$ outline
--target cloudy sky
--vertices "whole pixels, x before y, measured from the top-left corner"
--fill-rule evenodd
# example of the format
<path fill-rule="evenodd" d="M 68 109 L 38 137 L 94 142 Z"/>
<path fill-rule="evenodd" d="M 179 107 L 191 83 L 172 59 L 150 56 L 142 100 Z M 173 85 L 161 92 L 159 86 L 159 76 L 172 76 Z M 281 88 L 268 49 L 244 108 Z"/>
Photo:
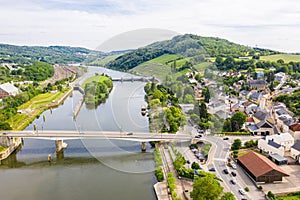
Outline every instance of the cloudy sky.
<path fill-rule="evenodd" d="M 300 0 L 171 0 L 73 0 L 0 0 L 0 43 L 5 43 L 23 45 L 61 45 L 80 46 L 94 49 L 107 40 L 120 33 L 133 30 L 147 28 L 155 28 L 171 30 L 181 34 L 192 33 L 203 36 L 216 36 L 246 45 L 263 47 L 288 52 L 300 52 Z"/>

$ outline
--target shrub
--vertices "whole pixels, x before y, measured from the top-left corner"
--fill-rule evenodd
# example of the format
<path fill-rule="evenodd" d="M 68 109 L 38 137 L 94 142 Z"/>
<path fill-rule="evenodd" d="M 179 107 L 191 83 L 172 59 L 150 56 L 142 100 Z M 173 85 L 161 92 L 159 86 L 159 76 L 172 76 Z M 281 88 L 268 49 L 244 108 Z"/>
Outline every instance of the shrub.
<path fill-rule="evenodd" d="M 271 200 L 275 200 L 276 198 L 274 194 L 270 191 L 267 193 L 267 195 Z"/>
<path fill-rule="evenodd" d="M 248 187 L 245 187 L 245 191 L 248 192 L 250 191 Z"/>
<path fill-rule="evenodd" d="M 163 171 L 161 167 L 157 167 L 155 171 L 155 176 L 156 174 L 157 180 L 158 182 L 162 182 L 164 180 L 164 176 Z"/>

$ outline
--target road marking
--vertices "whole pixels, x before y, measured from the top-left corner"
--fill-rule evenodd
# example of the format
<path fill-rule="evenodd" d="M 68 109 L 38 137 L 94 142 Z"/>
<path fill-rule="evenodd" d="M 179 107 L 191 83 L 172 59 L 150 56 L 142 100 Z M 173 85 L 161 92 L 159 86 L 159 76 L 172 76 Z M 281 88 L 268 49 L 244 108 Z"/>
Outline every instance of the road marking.
<path fill-rule="evenodd" d="M 223 158 L 213 158 L 213 161 L 221 161 L 226 162 L 227 160 Z"/>

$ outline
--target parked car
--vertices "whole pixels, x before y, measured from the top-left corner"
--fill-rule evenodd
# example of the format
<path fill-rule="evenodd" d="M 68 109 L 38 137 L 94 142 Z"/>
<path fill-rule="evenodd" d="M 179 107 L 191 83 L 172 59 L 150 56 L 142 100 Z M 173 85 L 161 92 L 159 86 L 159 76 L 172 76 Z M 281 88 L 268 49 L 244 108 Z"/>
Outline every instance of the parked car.
<path fill-rule="evenodd" d="M 201 135 L 196 135 L 195 138 L 201 138 L 203 136 Z"/>
<path fill-rule="evenodd" d="M 187 160 L 187 164 L 190 164 L 190 162 L 191 161 Z"/>
<path fill-rule="evenodd" d="M 127 133 L 127 135 L 134 135 L 132 134 L 134 133 L 131 132 Z"/>
<path fill-rule="evenodd" d="M 245 195 L 247 193 L 243 190 L 245 189 L 243 189 L 242 188 L 238 190 L 241 195 Z"/>
<path fill-rule="evenodd" d="M 209 171 L 214 172 L 216 171 L 214 167 L 213 167 L 209 169 Z"/>
<path fill-rule="evenodd" d="M 236 184 L 236 181 L 233 179 L 232 180 L 231 178 L 230 183 L 234 185 Z"/>
<path fill-rule="evenodd" d="M 237 174 L 236 173 L 232 171 L 231 174 L 231 175 L 235 177 Z"/>
<path fill-rule="evenodd" d="M 227 137 L 223 138 L 223 140 L 230 140 L 228 139 L 230 138 Z"/>
<path fill-rule="evenodd" d="M 229 174 L 229 171 L 226 169 L 225 169 L 222 171 L 226 174 Z"/>
<path fill-rule="evenodd" d="M 234 170 L 235 169 L 238 167 L 233 163 L 232 162 L 231 166 Z"/>

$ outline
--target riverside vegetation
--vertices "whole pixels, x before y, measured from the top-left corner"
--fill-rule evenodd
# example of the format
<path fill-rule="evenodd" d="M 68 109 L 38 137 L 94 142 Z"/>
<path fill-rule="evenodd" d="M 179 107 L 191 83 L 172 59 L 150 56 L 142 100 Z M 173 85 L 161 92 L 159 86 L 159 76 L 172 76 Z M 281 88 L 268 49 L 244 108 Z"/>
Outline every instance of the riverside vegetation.
<path fill-rule="evenodd" d="M 113 83 L 110 77 L 103 74 L 101 75 L 96 74 L 95 76 L 89 78 L 83 83 L 83 87 L 85 92 L 85 102 L 88 108 L 89 107 L 96 107 L 101 103 L 105 101 L 111 91 L 113 87 Z"/>

